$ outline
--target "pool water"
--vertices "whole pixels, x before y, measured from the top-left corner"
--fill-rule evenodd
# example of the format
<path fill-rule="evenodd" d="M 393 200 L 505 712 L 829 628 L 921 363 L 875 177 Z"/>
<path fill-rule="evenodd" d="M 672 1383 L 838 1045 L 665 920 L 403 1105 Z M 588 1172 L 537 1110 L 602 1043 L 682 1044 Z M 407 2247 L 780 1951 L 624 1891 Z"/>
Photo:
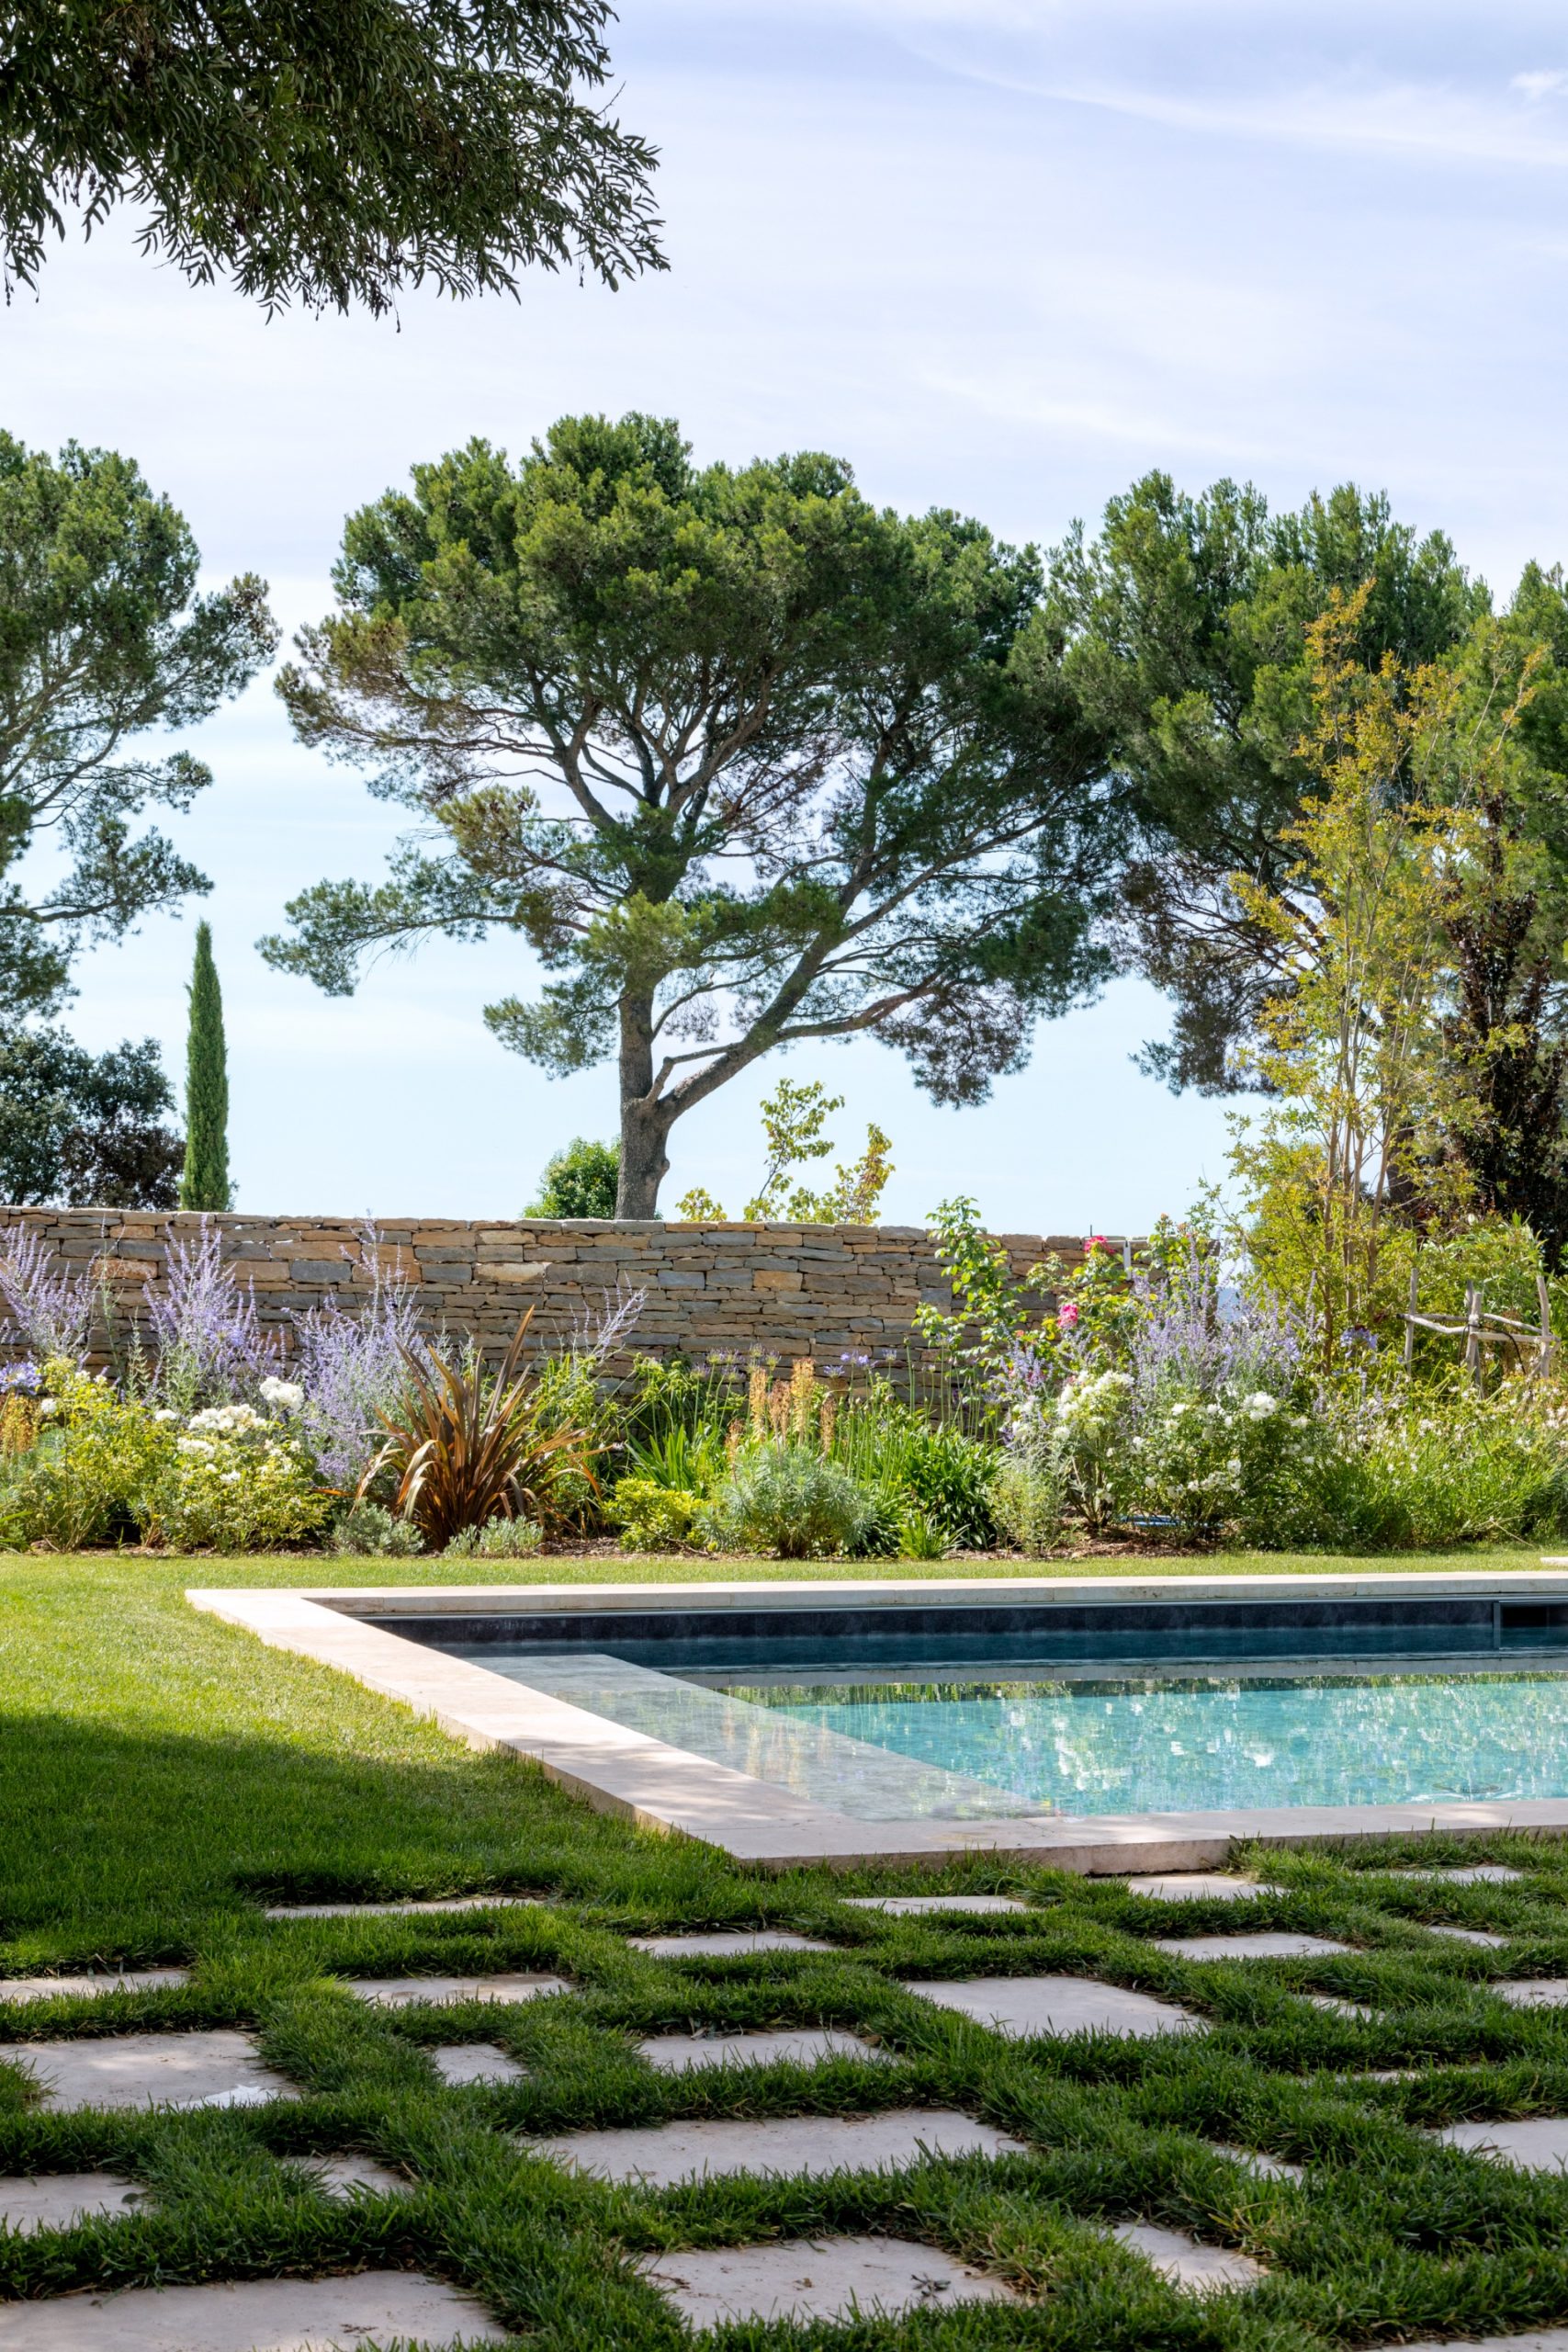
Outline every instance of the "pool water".
<path fill-rule="evenodd" d="M 1017 1683 L 730 1688 L 730 1696 L 784 1713 L 791 1720 L 954 1772 L 1025 1802 L 1075 1815 L 1556 1797 L 1568 1794 L 1568 1675 L 1477 1672 L 1128 1679 Z"/>

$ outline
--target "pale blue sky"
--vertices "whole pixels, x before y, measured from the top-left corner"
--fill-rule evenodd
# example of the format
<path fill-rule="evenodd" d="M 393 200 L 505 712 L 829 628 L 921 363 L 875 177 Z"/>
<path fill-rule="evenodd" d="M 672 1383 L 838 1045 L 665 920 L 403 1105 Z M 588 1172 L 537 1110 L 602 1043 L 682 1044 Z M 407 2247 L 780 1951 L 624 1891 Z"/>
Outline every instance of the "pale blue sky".
<path fill-rule="evenodd" d="M 1450 531 L 1463 558 L 1506 593 L 1526 557 L 1568 554 L 1568 491 L 1560 459 L 1568 288 L 1568 31 L 1560 8 L 1246 0 L 840 0 L 832 6 L 628 0 L 615 43 L 626 117 L 661 143 L 671 274 L 614 294 L 540 277 L 517 303 L 407 301 L 399 322 L 263 317 L 223 288 L 197 290 L 137 258 L 128 225 L 55 254 L 39 293 L 0 314 L 0 421 L 33 444 L 74 437 L 127 450 L 188 514 L 212 575 L 260 569 L 290 628 L 321 612 L 343 514 L 476 432 L 515 450 L 562 411 L 637 407 L 678 415 L 703 458 L 816 446 L 845 455 L 878 502 L 969 508 L 1006 535 L 1047 542 L 1152 465 L 1195 487 L 1234 471 L 1284 503 L 1348 477 L 1388 490 L 1404 517 Z M 293 889 L 325 874 L 373 874 L 396 827 L 355 776 L 296 748 L 271 691 L 260 685 L 200 734 L 218 782 L 179 839 L 213 875 L 212 917 L 229 1010 L 239 1203 L 251 1210 L 512 1215 L 558 1141 L 615 1126 L 610 1073 L 551 1083 L 488 1038 L 479 1007 L 517 984 L 517 950 L 437 945 L 375 973 L 344 1003 L 267 971 L 252 948 Z M 1224 1170 L 1223 1106 L 1169 1098 L 1127 1058 L 1163 1019 L 1148 992 L 1126 986 L 1041 1034 L 1032 1067 L 974 1111 L 934 1110 L 893 1056 L 867 1044 L 788 1063 L 850 1097 L 840 1141 L 875 1116 L 896 1138 L 890 1215 L 915 1221 L 943 1194 L 972 1191 L 999 1228 L 1138 1228 Z M 164 919 L 87 965 L 73 1025 L 94 1045 L 152 1030 L 178 1067 L 191 922 Z M 763 1068 L 678 1128 L 666 1206 L 694 1180 L 735 1204 L 753 1182 Z"/>

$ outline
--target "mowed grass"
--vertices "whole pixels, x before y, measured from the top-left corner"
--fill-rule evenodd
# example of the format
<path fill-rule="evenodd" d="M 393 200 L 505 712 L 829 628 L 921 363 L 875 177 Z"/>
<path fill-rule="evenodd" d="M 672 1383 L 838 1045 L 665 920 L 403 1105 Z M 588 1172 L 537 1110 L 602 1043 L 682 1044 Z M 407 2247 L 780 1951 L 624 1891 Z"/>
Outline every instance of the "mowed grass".
<path fill-rule="evenodd" d="M 24 2075 L 0 2064 L 0 2172 L 118 2169 L 157 2192 L 129 2220 L 0 2242 L 0 2293 L 415 2266 L 472 2290 L 529 2347 L 676 2352 L 682 2331 L 631 2264 L 638 2252 L 869 2231 L 920 2239 L 999 2272 L 1032 2299 L 826 2329 L 730 2329 L 727 2352 L 820 2346 L 1280 2352 L 1568 2324 L 1568 2177 L 1517 2172 L 1438 2145 L 1431 2128 L 1461 2119 L 1568 2113 L 1568 2010 L 1511 2008 L 1489 1988 L 1496 1977 L 1568 1976 L 1568 1849 L 1522 1838 L 1377 1854 L 1246 1856 L 1283 1889 L 1251 1904 L 1152 1905 L 1110 1883 L 973 1859 L 944 1872 L 748 1874 L 709 1851 L 592 1815 L 517 1760 L 474 1754 L 325 1668 L 279 1654 L 186 1607 L 186 1585 L 600 1580 L 845 1573 L 842 1564 L 547 1560 L 486 1575 L 473 1564 L 12 1558 L 0 1566 L 0 1971 L 18 1974 L 100 1962 L 188 1963 L 186 1990 L 0 2010 L 0 2040 L 220 2026 L 247 2030 L 303 2096 L 258 2109 L 53 2115 L 31 2103 Z M 898 2175 L 716 2180 L 655 2194 L 580 2177 L 528 2151 L 538 2134 L 689 2118 L 854 2112 L 909 2106 L 960 2108 L 1029 2143 L 1027 2155 L 923 2164 Z M 1152 2042 L 1094 2035 L 1013 2043 L 924 2002 L 905 1985 L 946 1976 L 1085 1974 L 1180 2002 L 1209 2030 Z M 635 2051 L 646 2033 L 809 2023 L 854 2028 L 890 2057 L 659 2075 Z M 1248 2252 L 1269 2274 L 1257 2289 L 1198 2302 L 1169 2287 L 1106 2233 L 1136 2218 Z M 522 2006 L 367 2010 L 347 1977 L 544 1969 L 569 1978 L 570 1993 Z M 371 1920 L 268 1922 L 267 1899 L 482 1891 L 541 1895 L 539 1908 Z M 632 1932 L 763 1924 L 820 1936 L 830 1951 L 668 1962 L 630 1949 Z M 1156 1949 L 1155 1937 L 1247 1928 L 1303 1929 L 1351 1946 L 1345 1955 L 1202 1965 Z M 940 1888 L 1015 1894 L 1030 1911 L 963 1922 L 897 1919 L 844 1906 L 844 1894 Z M 401 2171 L 411 2193 L 336 2206 L 315 2193 L 295 2159 L 354 2149 Z M 500 2041 L 529 2071 L 507 2087 L 448 2089 L 429 2064 L 433 2044 Z M 1525 1872 L 1516 1885 L 1440 1885 L 1382 1866 L 1489 1858 Z M 1263 2150 L 1309 2168 L 1303 2185 L 1251 2176 L 1220 2144 Z M 1209 1563 L 1076 1564 L 1095 1570 L 1295 1566 L 1233 1556 Z M 1502 1951 L 1432 1936 L 1441 1921 L 1505 1933 Z M 1398 1566 L 1528 1566 L 1536 1555 L 1511 1550 Z M 1314 2007 L 1309 1991 L 1364 2005 L 1364 2018 Z"/>

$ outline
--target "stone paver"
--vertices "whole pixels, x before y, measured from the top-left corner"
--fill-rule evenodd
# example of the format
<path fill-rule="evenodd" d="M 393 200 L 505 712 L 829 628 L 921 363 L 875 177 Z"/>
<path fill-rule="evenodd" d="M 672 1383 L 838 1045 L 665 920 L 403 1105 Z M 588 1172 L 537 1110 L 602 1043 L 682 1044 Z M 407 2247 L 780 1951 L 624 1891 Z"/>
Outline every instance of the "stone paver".
<path fill-rule="evenodd" d="M 428 2054 L 446 2085 L 456 2087 L 519 2082 L 526 2078 L 526 2070 L 510 2053 L 495 2043 L 482 2042 L 443 2046 L 431 2049 Z"/>
<path fill-rule="evenodd" d="M 1490 1988 L 1495 1995 L 1514 2006 L 1524 2007 L 1551 2007 L 1568 2004 L 1568 1980 L 1548 1979 L 1495 1981 Z"/>
<path fill-rule="evenodd" d="M 357 2352 L 366 2343 L 397 2342 L 428 2348 L 502 2344 L 507 2336 L 476 2301 L 419 2273 L 384 2271 L 317 2280 L 280 2279 L 73 2294 L 47 2301 L 0 2303 L 0 2352 Z"/>
<path fill-rule="evenodd" d="M 1358 2018 L 1368 2018 L 1374 2015 L 1374 2009 L 1367 2005 L 1327 1994 L 1310 1992 L 1295 1996 L 1329 2013 Z"/>
<path fill-rule="evenodd" d="M 1190 1900 L 1247 1900 L 1268 1894 L 1278 1894 L 1286 1891 L 1273 1885 L 1219 1873 L 1197 1872 L 1169 1872 L 1129 1877 L 1124 1883 L 1127 1892 L 1162 1902 Z"/>
<path fill-rule="evenodd" d="M 667 2297 L 693 2330 L 702 2331 L 734 2322 L 845 2322 L 863 2312 L 896 2317 L 913 2311 L 944 2310 L 961 2301 L 1022 2301 L 1007 2283 L 964 2266 L 936 2247 L 893 2238 L 848 2236 L 639 2256 L 637 2266 L 646 2280 Z"/>
<path fill-rule="evenodd" d="M 107 2171 L 0 2179 L 0 2225 L 27 2235 L 41 2230 L 65 2229 L 85 2219 L 120 2215 L 133 2211 L 146 2201 L 147 2191 Z"/>
<path fill-rule="evenodd" d="M 1461 2339 L 1423 2339 L 1419 2343 L 1400 2344 L 1397 2352 L 1568 2352 L 1568 2327 L 1555 2327 L 1543 2330 L 1482 2339 L 1468 2337 Z"/>
<path fill-rule="evenodd" d="M 705 2120 L 570 2134 L 552 2140 L 522 2143 L 529 2150 L 602 2177 L 660 2188 L 694 2177 L 739 2174 L 818 2177 L 838 2171 L 901 2168 L 931 2157 L 1023 2153 L 1026 2144 L 962 2113 L 939 2109 L 907 2109 L 861 2117 L 824 2116 Z"/>
<path fill-rule="evenodd" d="M 132 2108 L 161 2104 L 182 2107 L 264 2104 L 268 2099 L 299 2097 L 296 2087 L 260 2060 L 253 2036 L 234 2030 L 218 2030 L 186 2033 L 149 2033 L 10 2045 L 4 2057 L 25 2064 L 44 2093 L 42 2104 L 52 2109 Z"/>
<path fill-rule="evenodd" d="M 1520 2168 L 1553 2172 L 1568 2168 L 1568 2118 L 1532 2117 L 1507 2120 L 1460 2122 L 1438 2130 L 1434 2136 L 1449 2146 L 1493 2157 Z"/>
<path fill-rule="evenodd" d="M 1094 2030 L 1144 2038 L 1165 2031 L 1201 2030 L 1201 2021 L 1176 2005 L 1090 1978 L 1060 1975 L 907 1982 L 905 1990 L 940 2006 L 958 2011 L 992 2029 L 1014 2036 L 1063 2035 Z"/>
<path fill-rule="evenodd" d="M 1171 1955 L 1196 1962 L 1232 1960 L 1319 1957 L 1348 1954 L 1354 1948 L 1344 1943 L 1303 1933 L 1282 1931 L 1151 1939 L 1154 1948 Z"/>
<path fill-rule="evenodd" d="M 786 1930 L 758 1929 L 635 1937 L 628 1939 L 634 1948 L 657 1957 L 671 1958 L 728 1957 L 771 1951 L 829 1951 L 838 1948 L 826 1941 Z"/>
<path fill-rule="evenodd" d="M 358 2152 L 350 2152 L 304 2160 L 301 2166 L 321 2194 L 335 2200 L 348 2200 L 359 2194 L 409 2194 L 412 2186 L 410 2179 Z"/>
<path fill-rule="evenodd" d="M 119 1972 L 48 1975 L 0 1980 L 0 2002 L 27 2003 L 50 1998 L 71 1997 L 96 1997 L 117 1993 L 140 1993 L 179 1989 L 189 1982 L 189 1970 L 178 1966 Z"/>
<path fill-rule="evenodd" d="M 1255 2285 L 1267 2275 L 1260 2265 L 1241 2252 L 1201 2245 L 1183 2233 L 1150 2224 L 1127 2223 L 1117 2226 L 1112 2233 L 1123 2245 L 1145 2256 L 1157 2271 L 1172 2284 L 1188 2292 L 1202 2294 Z"/>
<path fill-rule="evenodd" d="M 1234 2143 L 1214 2143 L 1215 2151 L 1244 2168 L 1262 2177 L 1285 2179 L 1298 2184 L 1306 2177 L 1303 2166 L 1263 2151 L 1251 2150 Z"/>
<path fill-rule="evenodd" d="M 558 1975 L 523 1973 L 465 1976 L 423 1976 L 383 1979 L 337 1979 L 345 1988 L 368 2005 L 400 2009 L 415 2005 L 468 2002 L 514 2003 L 570 1989 L 566 1980 Z"/>
<path fill-rule="evenodd" d="M 848 1906 L 876 1910 L 895 1916 L 1017 1914 L 1028 1912 L 1031 1906 L 1021 1900 L 995 1894 L 974 1894 L 970 1895 L 869 1896 L 841 1898 Z"/>
<path fill-rule="evenodd" d="M 512 1907 L 538 1907 L 541 1898 L 504 1894 L 477 1894 L 459 1897 L 427 1899 L 404 1899 L 367 1902 L 336 1902 L 268 1906 L 264 1915 L 268 1920 L 278 1921 L 343 1918 L 354 1919 L 392 1916 L 458 1913 Z"/>
<path fill-rule="evenodd" d="M 1518 1870 L 1501 1865 L 1480 1864 L 1463 1867 L 1427 1867 L 1403 1869 L 1393 1874 L 1402 1877 L 1453 1884 L 1517 1883 L 1525 1875 Z"/>
<path fill-rule="evenodd" d="M 642 2040 L 637 2045 L 641 2056 L 664 2072 L 683 2073 L 708 2066 L 768 2064 L 788 2061 L 809 2065 L 834 2055 L 885 2062 L 892 2054 L 854 2033 L 840 2030 L 813 2028 L 765 2030 L 708 2035 L 661 2034 Z"/>
<path fill-rule="evenodd" d="M 1427 1933 L 1453 1939 L 1461 1940 L 1479 1947 L 1496 1949 L 1505 1947 L 1511 1939 L 1507 1936 L 1495 1932 L 1466 1928 L 1459 1926 L 1421 1923 Z"/>

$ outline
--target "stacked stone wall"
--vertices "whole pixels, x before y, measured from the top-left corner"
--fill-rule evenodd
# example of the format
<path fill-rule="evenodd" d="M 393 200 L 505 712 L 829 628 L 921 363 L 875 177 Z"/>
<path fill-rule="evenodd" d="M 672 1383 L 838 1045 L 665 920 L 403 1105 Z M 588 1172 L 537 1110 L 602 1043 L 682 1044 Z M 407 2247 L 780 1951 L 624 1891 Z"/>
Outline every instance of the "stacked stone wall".
<path fill-rule="evenodd" d="M 378 1218 L 374 1244 L 383 1266 L 415 1282 L 425 1329 L 474 1336 L 491 1355 L 502 1351 L 530 1306 L 529 1348 L 547 1350 L 620 1290 L 646 1294 L 630 1343 L 637 1352 L 697 1356 L 729 1351 L 830 1364 L 845 1354 L 919 1353 L 914 1314 L 921 1301 L 951 1305 L 928 1234 L 918 1227 L 564 1220 L 485 1221 Z M 373 1275 L 364 1226 L 353 1219 L 228 1215 L 214 1220 L 237 1276 L 253 1284 L 262 1323 L 290 1340 L 294 1317 L 333 1297 L 350 1309 L 364 1299 Z M 204 1221 L 194 1215 L 0 1206 L 0 1227 L 30 1228 L 60 1268 L 96 1269 L 122 1342 L 145 1313 L 145 1288 L 164 1289 L 170 1237 L 196 1240 Z M 1016 1279 L 1054 1257 L 1069 1268 L 1082 1261 L 1082 1242 L 1075 1238 L 1001 1235 Z"/>

